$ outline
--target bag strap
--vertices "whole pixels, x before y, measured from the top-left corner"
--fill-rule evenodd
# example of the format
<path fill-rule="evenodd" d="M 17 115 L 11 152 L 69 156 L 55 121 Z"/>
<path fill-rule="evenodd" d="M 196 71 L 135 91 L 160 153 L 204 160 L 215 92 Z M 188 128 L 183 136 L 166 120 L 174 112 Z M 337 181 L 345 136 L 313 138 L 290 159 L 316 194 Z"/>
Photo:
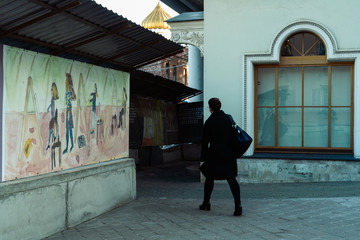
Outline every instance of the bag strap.
<path fill-rule="evenodd" d="M 237 126 L 237 125 L 230 114 L 227 114 L 228 117 L 230 121 L 233 128 L 236 128 Z"/>

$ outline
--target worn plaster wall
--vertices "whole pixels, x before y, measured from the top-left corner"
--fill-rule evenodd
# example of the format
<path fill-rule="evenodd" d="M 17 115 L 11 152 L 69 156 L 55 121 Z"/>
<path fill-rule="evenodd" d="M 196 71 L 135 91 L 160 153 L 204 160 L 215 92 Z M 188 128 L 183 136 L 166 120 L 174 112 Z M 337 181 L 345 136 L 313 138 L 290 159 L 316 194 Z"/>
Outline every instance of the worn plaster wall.
<path fill-rule="evenodd" d="M 238 179 L 244 183 L 283 183 L 306 182 L 320 182 L 343 181 L 360 181 L 360 161 L 328 161 L 281 159 L 264 159 L 242 158 L 238 160 Z"/>
<path fill-rule="evenodd" d="M 29 239 L 41 239 L 63 230 L 74 226 L 97 216 L 136 198 L 136 191 L 135 160 L 128 158 L 124 158 L 77 168 L 55 173 L 51 173 L 12 181 L 8 181 L 0 184 L 0 240 L 20 239 L 24 240 Z"/>

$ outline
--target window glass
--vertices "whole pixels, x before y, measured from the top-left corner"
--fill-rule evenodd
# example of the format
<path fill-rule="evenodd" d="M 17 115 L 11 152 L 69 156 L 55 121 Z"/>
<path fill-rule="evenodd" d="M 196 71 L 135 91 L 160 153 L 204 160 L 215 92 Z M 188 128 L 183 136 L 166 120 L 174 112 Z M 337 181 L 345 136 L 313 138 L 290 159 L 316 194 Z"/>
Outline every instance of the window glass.
<path fill-rule="evenodd" d="M 304 147 L 328 147 L 328 108 L 304 108 Z"/>
<path fill-rule="evenodd" d="M 299 33 L 292 36 L 285 41 L 282 46 L 281 52 L 281 56 L 317 56 L 326 55 L 326 49 L 323 43 L 319 37 L 311 33 Z"/>
<path fill-rule="evenodd" d="M 257 120 L 258 118 L 257 125 L 257 138 L 258 146 L 275 146 L 275 109 L 273 108 L 258 108 L 257 115 Z"/>
<path fill-rule="evenodd" d="M 312 56 L 325 55 L 325 51 L 326 52 L 324 44 L 320 41 L 317 41 L 312 47 L 312 48 L 307 50 L 305 55 L 308 56 Z"/>
<path fill-rule="evenodd" d="M 313 44 L 317 42 L 319 38 L 315 35 L 308 33 L 304 33 L 304 54 L 312 49 L 313 49 Z M 307 55 L 309 55 L 308 53 Z"/>
<path fill-rule="evenodd" d="M 305 33 L 304 36 L 304 53 L 307 57 L 308 56 L 325 55 L 325 47 L 321 40 L 316 35 L 309 33 Z"/>
<path fill-rule="evenodd" d="M 255 110 L 257 114 L 256 123 L 257 127 L 256 138 L 256 146 L 269 147 L 255 149 L 258 151 L 271 149 L 281 151 L 293 149 L 295 151 L 312 148 L 316 151 L 325 151 L 331 148 L 340 148 L 350 150 L 353 146 L 353 121 L 352 117 L 354 100 L 352 98 L 354 85 L 353 81 L 354 69 L 353 63 L 342 62 L 336 63 L 328 62 L 326 58 L 326 48 L 320 37 L 310 32 L 298 32 L 284 41 L 280 54 L 280 63 L 276 65 L 261 65 L 256 68 L 257 81 L 256 86 L 256 103 Z"/>
<path fill-rule="evenodd" d="M 334 106 L 350 106 L 351 104 L 351 66 L 334 66 L 332 67 L 331 86 L 332 91 L 331 98 L 331 105 Z"/>
<path fill-rule="evenodd" d="M 257 105 L 260 106 L 275 106 L 275 68 L 259 68 L 258 71 L 257 92 Z"/>
<path fill-rule="evenodd" d="M 302 104 L 302 68 L 300 67 L 292 67 L 290 68 L 279 68 L 278 79 L 278 102 L 279 106 L 301 106 Z"/>
<path fill-rule="evenodd" d="M 291 37 L 286 41 L 285 42 L 284 47 L 286 44 L 290 44 L 288 45 L 291 46 L 291 51 L 292 55 L 289 56 L 301 56 L 302 52 L 302 34 L 298 34 Z"/>
<path fill-rule="evenodd" d="M 351 108 L 349 107 L 347 108 L 332 108 L 331 113 L 331 146 L 334 147 L 340 147 L 347 148 L 351 147 L 350 140 L 351 132 L 350 134 L 351 128 Z"/>
<path fill-rule="evenodd" d="M 305 67 L 304 70 L 304 106 L 328 106 L 328 67 L 326 66 L 324 67 Z"/>
<path fill-rule="evenodd" d="M 302 108 L 279 108 L 278 111 L 278 146 L 287 147 L 301 147 L 302 143 Z"/>

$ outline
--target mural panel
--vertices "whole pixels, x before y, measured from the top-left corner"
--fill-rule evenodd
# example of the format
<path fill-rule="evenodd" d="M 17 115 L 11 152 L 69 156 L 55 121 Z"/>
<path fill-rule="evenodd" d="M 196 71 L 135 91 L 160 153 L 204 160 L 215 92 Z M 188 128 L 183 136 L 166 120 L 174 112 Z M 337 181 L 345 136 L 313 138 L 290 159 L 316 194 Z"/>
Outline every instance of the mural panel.
<path fill-rule="evenodd" d="M 4 84 L 4 104 L 5 121 L 3 125 L 4 140 L 3 145 L 3 155 L 4 179 L 8 180 L 40 174 L 128 156 L 129 134 L 128 126 L 129 98 L 129 73 L 109 69 L 52 56 L 36 53 L 4 45 L 3 52 Z"/>

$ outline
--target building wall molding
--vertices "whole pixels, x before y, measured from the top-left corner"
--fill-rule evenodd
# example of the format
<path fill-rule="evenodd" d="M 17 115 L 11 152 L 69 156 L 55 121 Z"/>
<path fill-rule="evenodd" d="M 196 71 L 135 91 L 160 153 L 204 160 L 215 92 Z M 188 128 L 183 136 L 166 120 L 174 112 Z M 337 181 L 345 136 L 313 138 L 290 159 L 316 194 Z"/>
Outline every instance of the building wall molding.
<path fill-rule="evenodd" d="M 306 31 L 311 32 L 319 36 L 323 41 L 327 50 L 327 59 L 329 62 L 338 61 L 354 61 L 355 68 L 354 73 L 354 153 L 354 157 L 360 158 L 360 148 L 356 148 L 360 143 L 360 125 L 358 123 L 360 119 L 359 101 L 360 101 L 360 49 L 343 50 L 339 49 L 335 37 L 328 28 L 321 24 L 310 20 L 299 20 L 288 25 L 278 32 L 273 40 L 268 52 L 252 54 L 254 53 L 248 53 L 244 54 L 243 65 L 243 92 L 245 97 L 243 101 L 243 107 L 242 114 L 243 118 L 242 127 L 252 136 L 254 136 L 254 64 L 277 64 L 280 60 L 280 53 L 282 44 L 287 38 L 296 33 Z M 245 154 L 246 155 L 252 155 L 254 151 L 254 147 L 253 144 Z"/>
<path fill-rule="evenodd" d="M 171 27 L 171 40 L 177 43 L 182 44 L 188 44 L 192 45 L 196 47 L 200 50 L 202 58 L 204 55 L 204 24 L 203 20 L 199 21 L 195 21 L 173 22 L 168 22 Z"/>
<path fill-rule="evenodd" d="M 203 31 L 195 31 L 181 30 L 179 31 L 172 31 L 172 34 L 171 39 L 177 43 L 184 44 L 188 44 L 192 45 L 196 47 L 200 50 L 201 54 L 202 57 L 204 53 L 204 35 Z"/>

